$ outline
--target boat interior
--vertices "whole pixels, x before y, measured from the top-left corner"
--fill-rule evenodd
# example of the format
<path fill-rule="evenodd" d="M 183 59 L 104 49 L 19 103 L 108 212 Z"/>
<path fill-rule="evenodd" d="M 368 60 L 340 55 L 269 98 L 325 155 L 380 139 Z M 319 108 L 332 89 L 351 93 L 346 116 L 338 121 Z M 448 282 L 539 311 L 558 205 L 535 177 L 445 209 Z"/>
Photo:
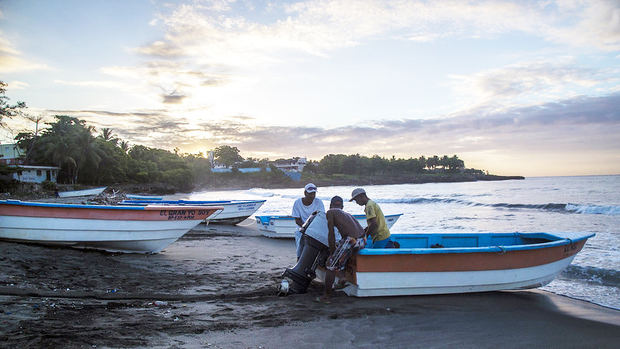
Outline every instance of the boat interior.
<path fill-rule="evenodd" d="M 400 248 L 452 248 L 475 247 L 505 246 L 540 244 L 561 240 L 564 238 L 545 233 L 519 233 L 489 234 L 484 234 L 393 234 L 391 238 L 400 244 Z"/>
<path fill-rule="evenodd" d="M 577 236 L 573 239 L 546 233 L 466 233 L 444 234 L 394 234 L 390 237 L 397 243 L 398 248 L 373 248 L 372 243 L 367 243 L 366 247 L 358 252 L 363 255 L 388 254 L 411 254 L 458 253 L 487 252 L 503 252 L 519 250 L 538 249 L 570 244 L 571 245 L 578 241 L 584 240 L 594 235 L 593 234 Z"/>

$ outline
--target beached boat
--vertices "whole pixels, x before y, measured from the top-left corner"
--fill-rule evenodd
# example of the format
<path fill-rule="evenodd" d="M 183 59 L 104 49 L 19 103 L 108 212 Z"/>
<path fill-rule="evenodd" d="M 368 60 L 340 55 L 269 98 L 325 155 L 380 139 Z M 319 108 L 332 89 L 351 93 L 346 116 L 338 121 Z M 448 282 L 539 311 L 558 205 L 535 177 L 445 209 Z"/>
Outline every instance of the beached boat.
<path fill-rule="evenodd" d="M 294 238 L 294 234 L 298 227 L 293 216 L 277 215 L 274 216 L 255 216 L 257 225 L 258 225 L 262 235 L 267 237 L 276 238 Z M 384 215 L 389 229 L 393 226 L 395 222 L 399 219 L 402 214 L 394 214 L 390 215 Z M 363 228 L 367 226 L 366 216 L 363 214 L 353 215 Z"/>
<path fill-rule="evenodd" d="M 68 191 L 58 192 L 58 197 L 64 198 L 69 197 L 93 196 L 95 196 L 100 194 L 108 187 L 98 187 L 100 188 L 95 188 L 82 190 Z"/>
<path fill-rule="evenodd" d="M 460 293 L 524 289 L 540 287 L 550 282 L 569 265 L 575 256 L 593 234 L 579 233 L 552 234 L 548 233 L 457 233 L 451 234 L 395 234 L 391 236 L 400 244 L 400 248 L 376 249 L 369 246 L 359 251 L 348 264 L 344 278 L 349 284 L 343 290 L 349 295 L 360 297 Z"/>
<path fill-rule="evenodd" d="M 163 200 L 163 196 L 150 196 L 131 194 L 127 194 L 126 197 L 131 200 L 142 200 L 159 201 Z"/>
<path fill-rule="evenodd" d="M 219 206 L 223 208 L 221 212 L 215 214 L 207 219 L 209 223 L 224 224 L 229 224 L 233 225 L 242 222 L 253 214 L 263 205 L 266 200 L 240 200 L 218 201 L 200 201 L 178 200 L 159 200 L 155 201 L 147 200 L 124 200 L 120 203 L 123 205 L 142 205 L 155 203 L 160 204 L 181 206 L 185 206 L 189 205 L 194 206 Z"/>
<path fill-rule="evenodd" d="M 113 252 L 156 253 L 172 243 L 209 216 L 220 211 L 222 207 L 212 206 L 186 206 L 182 207 L 166 205 L 148 206 L 109 206 L 27 202 L 12 200 L 0 200 L 0 239 L 22 242 L 68 246 L 77 248 L 96 249 Z"/>

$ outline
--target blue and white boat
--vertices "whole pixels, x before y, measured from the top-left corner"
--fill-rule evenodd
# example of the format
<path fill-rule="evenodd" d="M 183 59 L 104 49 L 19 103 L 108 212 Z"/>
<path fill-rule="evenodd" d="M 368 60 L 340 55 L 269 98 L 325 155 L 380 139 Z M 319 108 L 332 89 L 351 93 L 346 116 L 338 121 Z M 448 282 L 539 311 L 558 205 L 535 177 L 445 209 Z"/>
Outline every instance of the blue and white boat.
<path fill-rule="evenodd" d="M 576 255 L 581 250 L 588 239 L 595 235 L 590 233 L 477 233 L 393 234 L 392 238 L 400 244 L 400 248 L 372 248 L 372 244 L 368 245 L 352 258 L 343 278 L 348 285 L 342 290 L 349 295 L 358 297 L 414 295 L 460 293 L 526 289 L 544 286 L 550 282 L 563 270 L 568 267 Z M 324 274 L 316 273 L 321 278 Z"/>
<path fill-rule="evenodd" d="M 207 219 L 208 223 L 225 224 L 233 225 L 242 222 L 253 214 L 264 204 L 266 200 L 240 200 L 218 201 L 201 201 L 179 200 L 124 200 L 119 204 L 124 205 L 142 205 L 155 204 L 181 206 L 216 206 L 224 208 L 220 213 L 217 213 Z"/>
<path fill-rule="evenodd" d="M 262 235 L 267 237 L 276 238 L 294 238 L 295 231 L 298 227 L 293 217 L 285 215 L 274 215 L 270 216 L 255 216 L 257 225 L 258 225 Z M 397 214 L 385 215 L 386 223 L 390 229 L 394 224 L 402 215 L 402 214 Z M 367 226 L 366 216 L 363 214 L 353 215 L 363 228 Z"/>

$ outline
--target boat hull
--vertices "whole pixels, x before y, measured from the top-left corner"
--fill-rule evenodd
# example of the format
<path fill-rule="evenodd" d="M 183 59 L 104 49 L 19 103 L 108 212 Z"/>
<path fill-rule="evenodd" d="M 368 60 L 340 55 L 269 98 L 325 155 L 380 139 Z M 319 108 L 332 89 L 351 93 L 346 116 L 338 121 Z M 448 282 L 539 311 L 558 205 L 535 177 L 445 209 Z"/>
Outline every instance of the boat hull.
<path fill-rule="evenodd" d="M 70 197 L 93 196 L 101 194 L 107 187 L 99 187 L 101 188 L 96 188 L 81 190 L 72 191 L 58 192 L 58 197 L 64 198 L 69 197 Z"/>
<path fill-rule="evenodd" d="M 150 203 L 184 206 L 188 205 L 199 206 L 205 205 L 212 206 L 218 206 L 222 208 L 220 212 L 211 216 L 207 220 L 208 223 L 219 224 L 227 224 L 232 225 L 240 223 L 252 215 L 264 204 L 266 200 L 242 200 L 220 201 L 193 201 L 185 200 L 163 201 L 137 200 L 125 200 L 120 204 L 127 205 L 142 205 Z"/>
<path fill-rule="evenodd" d="M 353 257 L 349 263 L 343 277 L 349 284 L 342 290 L 349 295 L 361 297 L 441 294 L 479 292 L 526 289 L 540 287 L 550 282 L 569 265 L 591 235 L 576 239 L 554 239 L 552 235 L 537 233 L 492 234 L 464 235 L 477 241 L 495 239 L 495 242 L 508 241 L 511 236 L 531 242 L 520 245 L 491 245 L 473 245 L 461 247 L 379 249 L 365 248 Z M 454 234 L 449 237 L 464 242 L 465 238 L 460 239 L 458 234 Z M 548 240 L 544 241 L 543 236 L 549 236 Z M 536 238 L 541 241 L 532 243 Z"/>
<path fill-rule="evenodd" d="M 217 212 L 220 207 L 184 207 L 181 211 L 180 207 L 162 206 L 134 207 L 78 205 L 63 205 L 27 203 L 12 204 L 0 203 L 0 238 L 12 241 L 103 250 L 111 252 L 157 253 L 175 241 L 207 217 Z"/>
<path fill-rule="evenodd" d="M 144 200 L 159 201 L 163 200 L 163 197 L 161 196 L 148 196 L 132 194 L 127 194 L 126 197 L 131 200 Z"/>
<path fill-rule="evenodd" d="M 498 270 L 445 272 L 356 272 L 357 284 L 352 284 L 343 289 L 347 295 L 359 297 L 384 296 L 419 295 L 465 293 L 537 288 L 545 285 L 552 281 L 563 270 L 572 262 L 574 256 L 543 265 L 526 268 Z"/>
<path fill-rule="evenodd" d="M 257 224 L 262 235 L 271 238 L 283 238 L 287 239 L 294 238 L 295 232 L 297 230 L 297 226 L 293 217 L 289 216 L 257 216 L 256 219 Z M 392 227 L 402 214 L 385 215 L 388 228 Z M 364 214 L 359 215 L 353 215 L 362 227 L 367 227 L 367 222 Z"/>

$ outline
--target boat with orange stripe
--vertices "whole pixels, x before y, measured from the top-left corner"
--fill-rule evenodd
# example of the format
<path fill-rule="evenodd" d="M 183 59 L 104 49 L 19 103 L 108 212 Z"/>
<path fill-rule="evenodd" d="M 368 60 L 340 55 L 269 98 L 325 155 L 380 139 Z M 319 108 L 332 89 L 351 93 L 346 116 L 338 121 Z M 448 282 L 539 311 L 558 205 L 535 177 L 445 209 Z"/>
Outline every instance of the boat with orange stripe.
<path fill-rule="evenodd" d="M 88 205 L 30 202 L 24 202 L 16 200 L 0 200 L 0 239 L 22 242 L 67 246 L 78 248 L 95 249 L 113 252 L 144 253 L 156 253 L 171 244 L 195 226 L 210 216 L 221 211 L 223 207 L 215 206 L 180 206 L 165 205 L 127 206 Z"/>
<path fill-rule="evenodd" d="M 461 293 L 536 288 L 547 284 L 569 265 L 577 254 L 594 234 L 580 233 L 515 233 L 398 234 L 393 234 L 391 238 L 400 244 L 399 248 L 372 248 L 372 244 L 361 250 L 350 260 L 345 273 L 345 278 L 348 284 L 343 290 L 349 295 L 361 297 Z"/>

